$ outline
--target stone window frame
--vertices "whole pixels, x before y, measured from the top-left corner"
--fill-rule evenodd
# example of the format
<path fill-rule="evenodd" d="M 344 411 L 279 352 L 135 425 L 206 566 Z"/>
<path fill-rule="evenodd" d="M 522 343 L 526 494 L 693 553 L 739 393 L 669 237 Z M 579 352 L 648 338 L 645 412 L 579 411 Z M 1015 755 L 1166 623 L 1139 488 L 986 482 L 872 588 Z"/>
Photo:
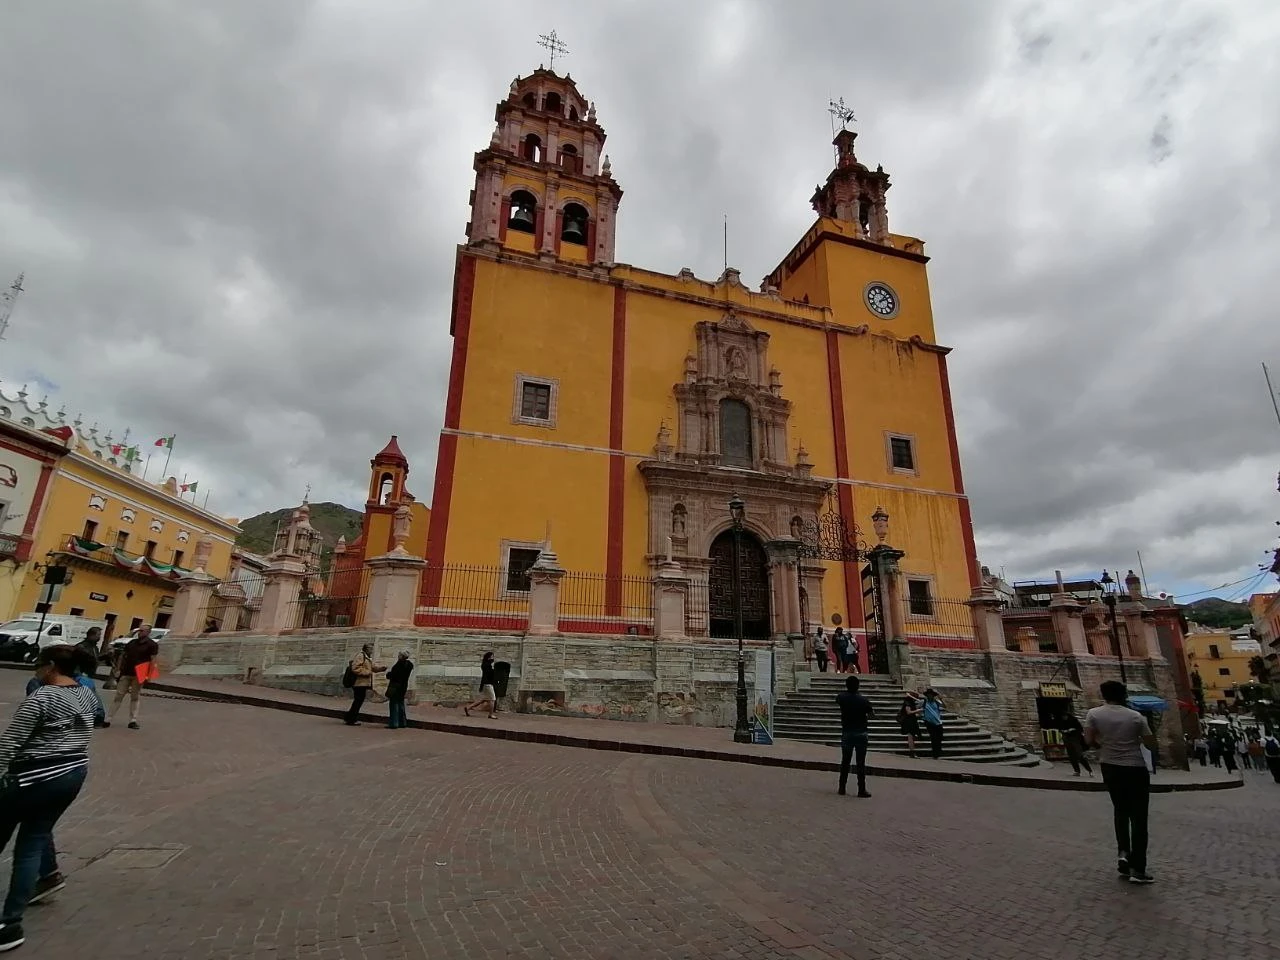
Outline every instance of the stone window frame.
<path fill-rule="evenodd" d="M 541 553 L 545 545 L 542 541 L 530 541 L 510 539 L 503 539 L 500 544 L 499 567 L 502 572 L 498 590 L 499 599 L 513 599 L 526 598 L 530 596 L 531 590 L 513 590 L 508 587 L 508 574 L 510 563 L 510 557 L 512 550 L 534 550 Z"/>
<path fill-rule="evenodd" d="M 937 622 L 937 608 L 936 577 L 931 574 L 904 574 L 904 596 L 906 620 L 916 622 Z M 912 609 L 911 592 L 910 586 L 912 582 L 922 582 L 928 585 L 929 600 L 931 612 L 927 614 L 914 613 Z"/>
<path fill-rule="evenodd" d="M 556 428 L 558 420 L 558 407 L 559 379 L 517 372 L 515 378 L 511 423 L 552 429 Z M 549 387 L 548 417 L 544 419 L 522 416 L 524 388 L 526 384 L 539 385 Z"/>
<path fill-rule="evenodd" d="M 917 438 L 914 434 L 890 431 L 885 431 L 885 447 L 887 471 L 891 474 L 917 477 L 920 475 Z M 910 447 L 912 463 L 912 469 L 897 467 L 894 462 L 893 451 L 893 440 L 902 440 L 907 442 Z"/>

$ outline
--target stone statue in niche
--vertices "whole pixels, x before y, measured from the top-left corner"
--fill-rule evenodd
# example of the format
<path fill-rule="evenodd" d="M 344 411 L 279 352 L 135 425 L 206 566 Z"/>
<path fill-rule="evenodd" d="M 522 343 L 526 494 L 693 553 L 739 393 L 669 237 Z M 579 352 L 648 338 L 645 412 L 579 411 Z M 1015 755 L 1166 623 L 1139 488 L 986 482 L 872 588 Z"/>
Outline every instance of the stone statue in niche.
<path fill-rule="evenodd" d="M 676 538 L 684 538 L 686 535 L 687 521 L 687 511 L 683 504 L 676 504 L 672 512 L 672 536 Z"/>
<path fill-rule="evenodd" d="M 799 516 L 794 516 L 790 523 L 790 530 L 792 538 L 798 540 L 802 540 L 803 526 L 803 522 Z"/>
<path fill-rule="evenodd" d="M 741 351 L 735 348 L 731 348 L 726 355 L 726 365 L 729 377 L 733 379 L 746 379 L 746 361 Z"/>
<path fill-rule="evenodd" d="M 684 366 L 684 378 L 686 383 L 693 383 L 697 380 L 698 368 L 697 357 L 692 353 L 688 353 L 685 359 Z"/>
<path fill-rule="evenodd" d="M 404 546 L 410 535 L 412 520 L 411 508 L 407 502 L 401 502 L 394 513 L 392 532 L 393 547 L 391 552 L 405 552 Z"/>

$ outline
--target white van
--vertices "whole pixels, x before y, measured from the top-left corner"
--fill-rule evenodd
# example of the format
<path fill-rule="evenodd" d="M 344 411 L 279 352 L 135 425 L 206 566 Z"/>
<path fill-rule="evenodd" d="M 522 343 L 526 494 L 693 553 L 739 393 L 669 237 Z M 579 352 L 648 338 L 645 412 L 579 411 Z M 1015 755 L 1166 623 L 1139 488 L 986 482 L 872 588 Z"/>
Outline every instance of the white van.
<path fill-rule="evenodd" d="M 83 617 L 63 615 L 46 615 L 41 630 L 41 615 L 37 613 L 24 613 L 19 617 L 0 625 L 0 659 L 21 662 L 33 662 L 39 649 L 56 644 L 75 644 L 84 639 L 89 629 L 95 627 L 105 631 L 107 622 Z"/>

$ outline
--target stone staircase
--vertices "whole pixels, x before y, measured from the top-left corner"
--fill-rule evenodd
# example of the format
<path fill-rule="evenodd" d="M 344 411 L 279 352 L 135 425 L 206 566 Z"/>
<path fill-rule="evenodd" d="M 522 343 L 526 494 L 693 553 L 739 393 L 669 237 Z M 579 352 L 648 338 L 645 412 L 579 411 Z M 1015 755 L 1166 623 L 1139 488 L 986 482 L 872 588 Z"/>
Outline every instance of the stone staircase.
<path fill-rule="evenodd" d="M 845 675 L 813 674 L 809 688 L 782 698 L 775 704 L 774 717 L 775 736 L 780 739 L 821 743 L 836 746 L 840 743 L 840 714 L 834 697 L 845 690 Z M 944 712 L 943 759 L 1030 767 L 1039 765 L 1038 757 L 949 712 Z M 874 705 L 875 717 L 870 723 L 870 751 L 909 755 L 905 737 L 901 732 L 896 718 L 904 695 L 902 689 L 885 675 L 861 675 L 860 692 Z M 927 734 L 917 739 L 917 756 L 928 757 L 930 748 Z"/>

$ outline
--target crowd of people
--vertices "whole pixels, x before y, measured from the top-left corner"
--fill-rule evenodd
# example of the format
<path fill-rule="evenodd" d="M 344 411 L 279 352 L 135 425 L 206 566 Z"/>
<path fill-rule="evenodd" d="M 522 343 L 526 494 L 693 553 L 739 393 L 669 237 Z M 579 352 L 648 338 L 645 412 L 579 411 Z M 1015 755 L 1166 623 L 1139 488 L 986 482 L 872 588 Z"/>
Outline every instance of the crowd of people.
<path fill-rule="evenodd" d="M 1209 732 L 1187 737 L 1187 755 L 1202 767 L 1211 766 L 1225 769 L 1230 773 L 1252 770 L 1259 773 L 1270 772 L 1276 783 L 1280 783 L 1280 741 L 1273 735 L 1265 734 L 1256 726 L 1247 727 L 1231 726 L 1224 729 L 1209 728 Z"/>

